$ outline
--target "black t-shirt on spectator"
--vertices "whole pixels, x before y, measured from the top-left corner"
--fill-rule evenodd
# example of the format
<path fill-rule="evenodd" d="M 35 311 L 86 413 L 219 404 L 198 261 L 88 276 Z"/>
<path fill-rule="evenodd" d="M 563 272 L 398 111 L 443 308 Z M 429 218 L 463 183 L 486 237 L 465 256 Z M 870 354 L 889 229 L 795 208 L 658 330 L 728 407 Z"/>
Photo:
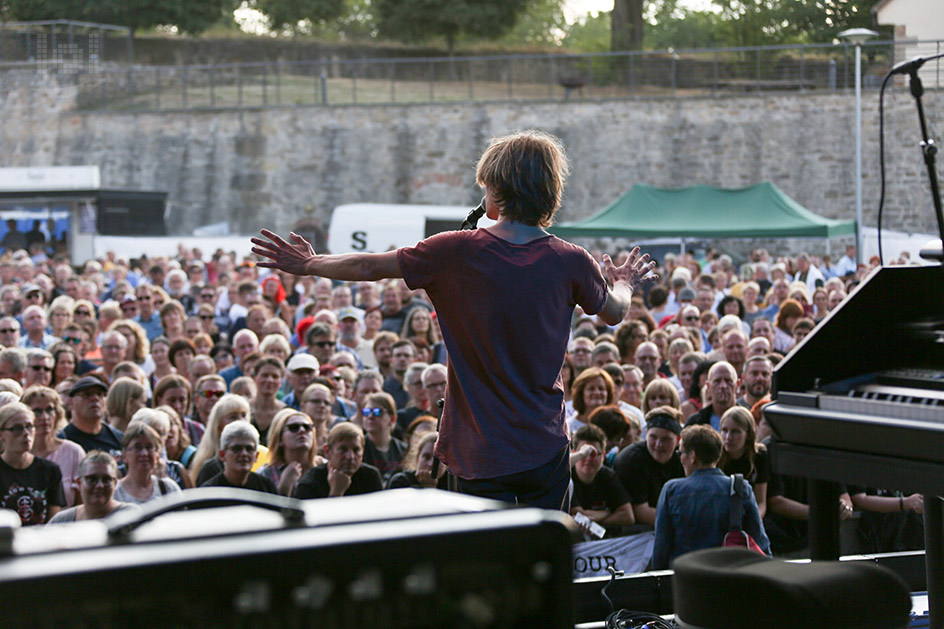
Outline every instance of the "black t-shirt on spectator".
<path fill-rule="evenodd" d="M 210 479 L 223 471 L 223 465 L 221 460 L 216 456 L 212 457 L 212 458 L 205 460 L 199 472 L 195 483 L 198 488 Z"/>
<path fill-rule="evenodd" d="M 96 450 L 107 452 L 117 459 L 121 454 L 121 442 L 124 434 L 107 423 L 102 423 L 102 430 L 96 435 L 79 430 L 71 421 L 62 430 L 59 436 L 79 444 L 87 453 Z"/>
<path fill-rule="evenodd" d="M 278 495 L 278 491 L 274 483 L 269 479 L 254 472 L 250 472 L 245 485 L 239 486 L 232 484 L 221 472 L 200 485 L 200 487 L 230 487 L 250 490 Z"/>
<path fill-rule="evenodd" d="M 757 451 L 754 458 L 754 469 L 751 471 L 747 455 L 743 455 L 738 459 L 728 462 L 722 470 L 727 475 L 742 474 L 746 480 L 750 482 L 752 486 L 765 483 L 769 483 L 771 478 L 771 473 L 768 453 L 766 448 Z"/>
<path fill-rule="evenodd" d="M 669 479 L 685 477 L 684 470 L 677 454 L 673 454 L 672 458 L 665 464 L 658 463 L 651 455 L 648 450 L 645 442 L 639 442 L 624 448 L 617 456 L 614 463 L 614 470 L 629 495 L 632 504 L 640 504 L 645 503 L 655 509 L 663 486 Z"/>
<path fill-rule="evenodd" d="M 397 472 L 401 469 L 401 462 L 407 451 L 407 446 L 405 442 L 392 437 L 387 452 L 381 452 L 368 437 L 365 441 L 363 459 L 363 463 L 370 465 L 378 469 L 381 475 L 384 484 Z"/>
<path fill-rule="evenodd" d="M 330 493 L 327 464 L 324 463 L 307 471 L 300 480 L 295 490 L 294 497 L 301 499 L 329 497 Z M 365 494 L 383 490 L 383 485 L 379 471 L 373 466 L 366 464 L 362 464 L 352 477 L 350 485 L 344 495 L 347 496 Z"/>
<path fill-rule="evenodd" d="M 46 523 L 50 517 L 48 511 L 50 506 L 64 507 L 66 503 L 63 491 L 61 471 L 57 463 L 35 456 L 33 462 L 24 469 L 15 469 L 0 458 L 0 507 L 17 512 L 23 525 L 36 525 Z"/>
<path fill-rule="evenodd" d="M 572 468 L 573 492 L 571 507 L 581 507 L 587 510 L 604 510 L 612 512 L 630 502 L 630 498 L 615 472 L 605 467 L 598 472 L 591 484 L 583 483 Z M 617 535 L 621 527 L 607 527 L 607 537 Z"/>

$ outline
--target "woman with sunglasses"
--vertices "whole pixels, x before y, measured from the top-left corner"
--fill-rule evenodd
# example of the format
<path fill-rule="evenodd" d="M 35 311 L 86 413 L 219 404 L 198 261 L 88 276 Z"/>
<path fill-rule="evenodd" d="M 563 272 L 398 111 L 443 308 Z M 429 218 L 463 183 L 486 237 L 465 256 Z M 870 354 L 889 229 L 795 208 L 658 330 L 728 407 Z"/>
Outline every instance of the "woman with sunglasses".
<path fill-rule="evenodd" d="M 33 386 L 26 389 L 20 401 L 32 410 L 34 417 L 35 430 L 33 444 L 31 451 L 34 455 L 49 460 L 58 465 L 62 474 L 62 484 L 67 508 L 72 506 L 76 503 L 75 485 L 78 475 L 78 466 L 86 453 L 77 443 L 59 438 L 57 434 L 66 424 L 65 410 L 58 393 L 49 387 Z"/>
<path fill-rule="evenodd" d="M 269 432 L 269 461 L 259 469 L 258 473 L 272 481 L 277 487 L 280 495 L 291 496 L 301 476 L 311 468 L 323 462 L 319 455 L 315 433 L 315 424 L 309 416 L 292 408 L 287 408 L 278 412 L 275 416 Z"/>
<path fill-rule="evenodd" d="M 401 469 L 401 462 L 407 452 L 407 444 L 391 435 L 396 423 L 396 406 L 392 396 L 386 392 L 368 395 L 361 411 L 364 431 L 366 436 L 363 462 L 376 467 L 380 472 L 385 485 L 393 475 Z"/>
<path fill-rule="evenodd" d="M 0 443 L 2 450 L 0 457 L 0 507 L 17 512 L 23 525 L 44 524 L 66 505 L 62 484 L 62 474 L 57 464 L 31 453 L 35 431 L 34 416 L 30 407 L 20 402 L 12 402 L 0 407 Z"/>
<path fill-rule="evenodd" d="M 136 505 L 119 501 L 114 498 L 118 480 L 118 464 L 112 456 L 102 451 L 92 451 L 80 463 L 78 469 L 78 486 L 83 503 L 61 511 L 51 518 L 47 524 L 61 524 L 84 520 L 101 519 L 118 511 L 141 509 Z"/>

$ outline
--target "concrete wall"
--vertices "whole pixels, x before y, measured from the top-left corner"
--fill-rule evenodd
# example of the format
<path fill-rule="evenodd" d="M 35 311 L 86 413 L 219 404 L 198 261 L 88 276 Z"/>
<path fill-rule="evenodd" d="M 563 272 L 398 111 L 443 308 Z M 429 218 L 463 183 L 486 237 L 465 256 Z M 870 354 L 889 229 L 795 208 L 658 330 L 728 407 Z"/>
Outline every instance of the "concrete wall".
<path fill-rule="evenodd" d="M 854 99 L 851 93 L 745 96 L 740 98 L 552 103 L 382 106 L 150 113 L 89 113 L 73 110 L 76 92 L 74 85 L 26 75 L 9 75 L 0 84 L 0 166 L 100 165 L 103 186 L 168 190 L 173 204 L 170 232 L 184 235 L 199 225 L 230 220 L 236 232 L 251 233 L 264 225 L 284 232 L 302 220 L 327 222 L 334 205 L 357 202 L 476 204 L 481 194 L 474 184 L 474 163 L 490 137 L 534 126 L 561 136 L 574 167 L 560 220 L 581 218 L 607 205 L 637 181 L 665 187 L 702 183 L 736 188 L 769 179 L 807 208 L 832 218 L 854 218 Z M 900 88 L 886 98 L 886 144 L 888 184 L 884 224 L 890 230 L 936 232 L 926 174 L 918 147 L 919 133 L 913 100 Z M 864 208 L 867 225 L 876 223 L 879 189 L 877 92 L 866 92 L 863 101 Z M 939 129 L 944 96 L 929 92 L 925 103 L 932 129 Z"/>

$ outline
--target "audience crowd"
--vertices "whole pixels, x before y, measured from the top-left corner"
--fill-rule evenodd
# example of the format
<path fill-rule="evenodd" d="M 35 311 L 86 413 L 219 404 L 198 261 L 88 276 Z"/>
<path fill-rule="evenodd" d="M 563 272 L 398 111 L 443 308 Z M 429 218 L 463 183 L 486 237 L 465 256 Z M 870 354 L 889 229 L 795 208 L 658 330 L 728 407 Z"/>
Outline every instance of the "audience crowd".
<path fill-rule="evenodd" d="M 0 262 L 0 506 L 17 511 L 24 525 L 105 517 L 164 495 L 203 486 L 227 486 L 304 498 L 356 495 L 396 487 L 452 487 L 447 469 L 430 470 L 438 418 L 449 372 L 435 313 L 422 291 L 410 291 L 402 280 L 350 283 L 270 272 L 219 250 L 211 255 L 180 247 L 177 256 L 126 260 L 111 254 L 74 268 L 62 253 L 51 259 L 8 247 Z M 576 310 L 560 380 L 572 450 L 571 511 L 601 525 L 607 538 L 655 529 L 659 568 L 681 552 L 720 544 L 727 527 L 726 476 L 741 473 L 746 480 L 745 530 L 778 555 L 799 555 L 808 547 L 806 481 L 772 474 L 767 452 L 771 431 L 763 417 L 774 366 L 844 300 L 871 267 L 856 264 L 854 247 L 836 263 L 806 255 L 775 258 L 758 249 L 738 268 L 727 255 L 667 255 L 657 271 L 660 279 L 635 295 L 628 318 L 615 328 Z M 848 486 L 837 506 L 843 519 L 856 518 L 862 550 L 877 552 L 920 547 L 923 498 L 886 489 Z"/>

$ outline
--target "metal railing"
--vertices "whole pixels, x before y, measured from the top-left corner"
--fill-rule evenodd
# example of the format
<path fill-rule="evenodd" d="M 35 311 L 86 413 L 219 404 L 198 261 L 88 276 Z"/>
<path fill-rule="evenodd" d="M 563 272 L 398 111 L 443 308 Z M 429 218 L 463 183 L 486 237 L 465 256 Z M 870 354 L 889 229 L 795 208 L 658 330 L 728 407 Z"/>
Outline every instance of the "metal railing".
<path fill-rule="evenodd" d="M 78 76 L 80 109 L 137 111 L 380 104 L 627 99 L 653 97 L 695 97 L 764 92 L 815 92 L 850 89 L 854 84 L 854 46 L 847 44 L 818 44 L 814 45 L 586 54 L 561 54 L 432 58 L 343 59 L 218 65 L 106 67 Z M 916 42 L 873 41 L 863 46 L 863 86 L 875 88 L 894 62 L 920 55 L 941 54 L 944 40 Z M 927 63 L 921 71 L 927 89 L 944 88 L 944 69 L 940 60 Z"/>

